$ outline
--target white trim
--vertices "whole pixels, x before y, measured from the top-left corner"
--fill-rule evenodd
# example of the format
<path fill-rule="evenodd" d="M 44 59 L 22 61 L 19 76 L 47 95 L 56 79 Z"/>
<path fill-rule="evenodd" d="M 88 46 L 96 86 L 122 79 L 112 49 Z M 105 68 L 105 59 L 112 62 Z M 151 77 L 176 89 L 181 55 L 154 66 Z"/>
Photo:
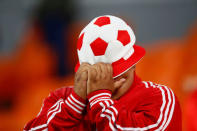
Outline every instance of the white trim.
<path fill-rule="evenodd" d="M 75 103 L 68 97 L 67 101 L 68 99 L 68 101 L 79 109 L 83 110 L 84 109 Z"/>
<path fill-rule="evenodd" d="M 114 77 L 112 78 L 114 79 L 122 75 L 132 68 L 134 65 L 133 65 L 121 73 Z"/>
<path fill-rule="evenodd" d="M 61 111 L 61 105 L 63 102 L 64 104 L 63 99 L 61 99 L 57 101 L 49 110 L 56 106 L 58 106 L 56 108 L 47 113 L 47 117 L 52 111 L 53 113 L 49 118 L 47 121 L 47 124 L 45 124 L 31 128 L 29 131 L 32 131 L 40 129 L 48 126 L 48 124 L 54 117 L 57 113 Z M 58 111 L 56 111 L 57 109 Z M 58 109 L 59 107 L 59 110 Z"/>
<path fill-rule="evenodd" d="M 77 103 L 84 107 L 86 106 L 86 105 L 74 98 L 72 94 L 69 96 Z"/>
<path fill-rule="evenodd" d="M 60 99 L 56 105 L 55 103 L 56 106 L 57 107 L 47 113 L 47 117 L 48 117 L 50 113 L 55 111 L 58 110 L 59 106 L 59 104 L 62 100 L 63 102 L 63 99 Z M 49 111 L 51 109 L 50 107 Z"/>
<path fill-rule="evenodd" d="M 68 106 L 78 113 L 81 114 L 82 112 L 77 109 L 70 104 L 69 104 L 67 100 L 65 101 Z"/>
<path fill-rule="evenodd" d="M 34 131 L 41 128 L 47 127 L 47 124 L 42 124 L 44 125 L 40 125 L 32 128 L 28 131 Z"/>
<path fill-rule="evenodd" d="M 106 103 L 107 107 L 111 106 L 110 105 L 108 101 L 103 101 Z"/>
<path fill-rule="evenodd" d="M 102 102 L 98 103 L 100 104 L 102 108 L 102 112 L 106 111 L 105 110 L 105 106 Z"/>
<path fill-rule="evenodd" d="M 173 92 L 170 88 L 170 90 L 172 94 L 173 99 L 172 108 L 170 112 L 170 114 L 168 118 L 168 120 L 163 128 L 163 130 L 165 130 L 167 126 L 168 126 L 170 121 L 171 121 L 174 110 L 175 106 L 175 97 Z"/>
<path fill-rule="evenodd" d="M 110 114 L 112 117 L 111 117 L 113 122 L 115 122 L 115 120 L 114 113 L 108 109 L 106 109 L 105 112 Z"/>
<path fill-rule="evenodd" d="M 97 97 L 99 98 L 95 99 L 89 103 L 91 104 L 101 99 L 105 99 L 108 100 L 111 98 L 109 97 Z"/>
<path fill-rule="evenodd" d="M 116 114 L 117 116 L 118 114 L 118 112 L 116 108 L 112 106 L 109 107 L 112 108 Z"/>
<path fill-rule="evenodd" d="M 58 105 L 56 104 L 60 104 L 58 103 L 64 99 L 59 99 L 49 110 L 51 110 L 47 114 L 48 117 L 49 113 L 50 113 L 56 110 L 57 106 L 56 108 L 52 110 L 50 109 L 54 108 L 54 107 Z"/>
<path fill-rule="evenodd" d="M 38 117 L 42 111 L 42 110 L 44 106 L 44 101 L 39 112 L 37 115 Z"/>
<path fill-rule="evenodd" d="M 161 121 L 162 119 L 160 116 L 158 120 L 157 123 L 154 124 L 152 125 L 150 125 L 146 127 L 143 127 L 143 128 L 129 128 L 127 127 L 127 128 L 124 128 L 119 125 L 116 126 L 122 130 L 146 130 L 151 128 L 157 127 L 158 125 Z M 161 91 L 164 92 L 164 91 L 162 91 L 163 89 L 161 87 L 156 87 L 159 88 Z M 165 112 L 165 114 L 168 114 L 168 110 Z M 162 96 L 164 96 L 165 97 L 165 94 L 162 93 Z M 171 97 L 169 97 L 169 94 L 168 94 L 168 98 L 170 98 L 171 99 Z M 165 87 L 165 88 L 168 91 L 168 88 Z M 164 116 L 164 117 L 167 117 L 167 115 Z M 164 101 L 165 99 L 163 99 Z M 166 118 L 164 118 L 165 120 Z M 157 125 L 157 126 L 154 125 Z M 161 114 L 160 115 L 161 116 Z M 161 126 L 159 128 L 160 128 Z M 164 103 L 164 102 L 163 102 Z M 163 105 L 162 105 L 163 106 Z M 161 109 L 160 109 L 161 110 Z M 161 119 L 160 118 L 161 118 Z M 159 120 L 160 119 L 160 120 Z M 164 122 L 164 121 L 163 121 Z M 158 123 L 159 122 L 159 123 Z"/>
<path fill-rule="evenodd" d="M 59 99 L 49 110 L 56 106 L 56 105 L 62 100 L 64 99 Z"/>
<path fill-rule="evenodd" d="M 54 112 L 53 113 L 49 118 L 47 121 L 47 125 L 48 125 L 50 121 L 54 118 L 57 113 L 61 112 L 61 104 L 65 102 L 60 102 L 59 104 L 59 108 L 60 107 L 58 111 Z"/>
<path fill-rule="evenodd" d="M 148 88 L 149 88 L 148 84 L 146 83 L 148 82 L 142 81 L 143 84 L 144 82 L 145 87 Z"/>
<path fill-rule="evenodd" d="M 112 99 L 109 100 L 111 103 L 112 106 L 114 103 Z"/>
<path fill-rule="evenodd" d="M 170 120 L 171 121 L 174 110 L 175 104 L 175 97 L 173 91 L 169 88 L 163 85 L 161 85 L 159 86 L 165 87 L 166 91 L 167 89 L 168 95 L 169 97 L 170 95 L 170 103 L 171 101 L 171 97 L 170 93 L 171 91 L 172 96 L 172 105 L 168 119 L 166 123 L 165 124 L 164 122 L 165 126 L 163 125 L 161 125 L 165 127 L 162 127 L 162 130 L 166 130 L 165 129 L 169 124 Z M 169 91 L 169 90 L 170 90 L 170 91 Z"/>
<path fill-rule="evenodd" d="M 123 72 L 112 78 L 114 79 L 122 75 L 128 71 L 130 69 L 138 63 L 144 56 L 143 57 L 139 59 L 136 63 Z"/>
<path fill-rule="evenodd" d="M 165 94 L 163 89 L 160 87 L 158 88 L 161 90 L 162 94 L 162 101 L 163 101 L 162 105 L 160 109 L 160 113 L 161 112 L 159 117 L 156 123 L 142 128 L 138 127 L 137 128 L 131 127 L 122 127 L 119 125 L 117 125 L 118 128 L 122 130 L 146 130 L 152 128 L 157 127 L 161 121 L 163 116 L 163 112 L 166 102 Z"/>
<path fill-rule="evenodd" d="M 102 96 L 106 95 L 110 97 L 111 97 L 111 94 L 109 93 L 101 93 L 96 95 L 95 95 L 90 98 L 89 101 L 92 101 L 94 98 L 104 95 Z"/>
<path fill-rule="evenodd" d="M 149 81 L 150 85 L 154 88 L 158 87 L 152 83 L 154 82 Z"/>
<path fill-rule="evenodd" d="M 107 117 L 107 118 L 109 121 L 109 125 L 112 130 L 113 131 L 117 131 L 111 122 L 111 117 L 110 116 L 105 114 L 102 114 L 99 116 L 103 117 Z"/>
<path fill-rule="evenodd" d="M 90 105 L 92 108 L 94 104 L 95 105 L 97 103 L 101 101 L 109 100 L 109 98 L 107 99 L 101 99 L 96 101 L 92 103 L 90 103 Z"/>
<path fill-rule="evenodd" d="M 50 114 L 51 113 L 53 114 L 47 119 L 47 123 L 42 125 L 37 126 L 30 129 L 29 131 L 33 131 L 43 128 L 47 127 L 50 122 L 55 116 L 57 113 L 61 112 L 61 106 L 64 102 L 64 100 L 62 99 L 60 99 L 51 107 L 50 108 L 48 111 L 49 111 L 47 114 L 47 118 Z M 80 114 L 83 113 L 79 111 L 71 105 L 66 101 L 65 101 L 68 106 Z M 73 97 L 74 98 L 73 100 L 75 99 L 77 103 L 83 106 L 85 106 L 85 105 L 77 100 Z M 69 97 L 68 96 L 69 101 L 73 104 L 73 103 Z M 42 131 L 48 131 L 48 128 L 47 128 Z M 74 104 L 76 107 L 75 103 Z M 80 108 L 82 108 L 81 106 Z"/>
<path fill-rule="evenodd" d="M 169 110 L 171 103 L 171 96 L 169 91 L 167 87 L 166 86 L 162 86 L 167 90 L 168 98 L 168 104 L 166 108 L 165 114 L 162 124 L 156 131 L 158 131 L 162 129 L 163 127 L 163 126 L 167 120 L 167 118 Z"/>
<path fill-rule="evenodd" d="M 156 123 L 142 128 L 138 127 L 137 128 L 129 127 L 122 127 L 119 125 L 118 124 L 116 125 L 117 127 L 118 128 L 122 130 L 146 130 L 152 128 L 157 127 L 161 121 L 163 116 L 163 112 L 166 102 L 165 92 L 164 91 L 161 86 L 157 87 L 158 86 L 153 86 L 159 88 L 161 90 L 162 96 L 162 101 L 163 101 L 162 105 L 160 109 L 160 113 L 161 112 L 159 117 Z M 164 87 L 167 91 L 169 101 L 168 102 L 167 108 L 166 108 L 163 122 L 164 124 L 165 122 L 166 121 L 169 110 L 169 106 L 171 103 L 171 97 L 168 91 L 169 91 L 167 87 Z M 101 115 L 101 117 L 105 117 L 105 116 L 109 119 L 108 117 L 111 117 L 106 115 L 102 114 L 104 115 Z M 111 119 L 113 120 L 113 118 L 111 118 L 109 121 L 109 125 L 112 125 L 111 120 Z M 173 111 L 174 109 L 171 109 L 171 117 L 173 113 Z M 169 124 L 169 118 L 167 122 L 166 124 Z M 163 126 L 161 125 L 159 128 L 160 128 Z M 112 113 L 112 115 L 115 115 L 113 113 Z M 114 128 L 116 127 L 113 127 L 110 129 Z M 113 121 L 113 122 L 115 123 L 115 121 Z M 115 116 L 113 116 L 111 116 L 113 117 Z M 173 100 L 174 102 L 174 99 Z M 166 126 L 165 127 L 166 129 Z"/>

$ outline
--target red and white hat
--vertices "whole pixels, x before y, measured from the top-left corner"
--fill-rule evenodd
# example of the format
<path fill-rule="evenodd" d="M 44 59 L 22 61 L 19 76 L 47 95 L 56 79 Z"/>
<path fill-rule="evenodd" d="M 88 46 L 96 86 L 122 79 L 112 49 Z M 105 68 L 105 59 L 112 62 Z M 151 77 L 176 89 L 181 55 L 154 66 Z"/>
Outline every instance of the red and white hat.
<path fill-rule="evenodd" d="M 104 15 L 106 16 L 100 16 L 94 19 L 81 31 L 77 44 L 77 49 L 79 61 L 75 68 L 75 72 L 78 69 L 81 63 L 85 62 L 93 65 L 99 62 L 109 63 L 112 64 L 113 70 L 113 76 L 114 78 L 119 76 L 127 71 L 139 61 L 145 54 L 145 49 L 135 44 L 136 39 L 133 31 L 130 26 L 126 24 L 123 20 L 117 17 L 108 15 Z"/>

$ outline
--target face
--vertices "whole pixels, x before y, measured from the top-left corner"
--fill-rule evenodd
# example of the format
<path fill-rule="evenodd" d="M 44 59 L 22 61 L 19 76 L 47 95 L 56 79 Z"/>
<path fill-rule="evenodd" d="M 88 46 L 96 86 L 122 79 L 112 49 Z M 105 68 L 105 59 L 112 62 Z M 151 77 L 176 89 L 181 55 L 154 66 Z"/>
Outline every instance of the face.
<path fill-rule="evenodd" d="M 118 99 L 127 92 L 130 86 L 132 85 L 134 77 L 135 66 L 134 66 L 125 73 L 118 77 L 114 79 L 114 82 L 117 82 L 121 80 L 121 79 L 125 79 L 125 80 L 115 92 L 113 93 L 112 98 L 113 99 Z"/>

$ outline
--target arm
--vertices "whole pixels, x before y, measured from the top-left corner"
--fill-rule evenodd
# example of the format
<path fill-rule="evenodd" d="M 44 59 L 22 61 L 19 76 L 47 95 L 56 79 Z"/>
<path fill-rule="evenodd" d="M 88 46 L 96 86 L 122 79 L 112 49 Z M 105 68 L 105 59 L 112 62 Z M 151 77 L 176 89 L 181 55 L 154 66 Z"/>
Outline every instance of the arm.
<path fill-rule="evenodd" d="M 145 130 L 158 130 L 168 129 L 170 124 L 171 124 L 171 129 L 173 130 L 177 130 L 177 128 L 176 124 L 180 120 L 176 119 L 175 122 L 172 121 L 172 116 L 174 112 L 177 112 L 177 109 L 174 108 L 175 102 L 174 96 L 173 92 L 168 89 L 164 87 L 160 87 L 156 89 L 155 90 L 155 95 L 153 96 L 146 97 L 134 110 L 129 108 L 130 104 L 132 104 L 132 100 L 128 103 L 124 103 L 124 107 L 122 107 L 110 98 L 112 93 L 108 90 L 100 90 L 93 92 L 87 96 L 90 103 L 91 109 L 91 114 L 92 118 L 96 124 L 98 130 L 130 130 L 134 131 Z M 174 118 L 175 118 L 179 116 L 174 116 Z M 169 90 L 169 95 L 168 93 Z"/>
<path fill-rule="evenodd" d="M 46 129 L 51 130 L 57 130 L 66 129 L 73 130 L 79 125 L 80 121 L 83 117 L 83 111 L 85 107 L 85 100 L 84 100 L 80 97 L 73 91 L 72 92 L 66 99 L 64 99 L 60 97 L 59 98 L 54 94 L 56 93 L 51 93 L 49 97 L 44 100 L 43 106 L 40 112 L 37 116 L 37 117 L 32 120 L 25 126 L 24 130 L 42 130 Z"/>
<path fill-rule="evenodd" d="M 81 128 L 79 127 L 83 124 L 79 124 L 84 122 L 82 121 L 83 115 L 83 111 L 86 105 L 85 106 L 86 96 L 87 90 L 86 92 L 87 86 L 87 68 L 90 65 L 86 64 L 82 64 L 75 75 L 75 82 L 74 89 L 68 96 L 68 93 L 64 93 L 63 89 L 58 91 L 58 90 L 50 95 L 44 102 L 42 109 L 38 116 L 27 124 L 24 129 L 25 130 L 39 130 L 43 129 L 54 130 L 74 130 L 77 128 Z M 67 91 L 71 88 L 67 88 L 65 92 L 69 92 Z"/>

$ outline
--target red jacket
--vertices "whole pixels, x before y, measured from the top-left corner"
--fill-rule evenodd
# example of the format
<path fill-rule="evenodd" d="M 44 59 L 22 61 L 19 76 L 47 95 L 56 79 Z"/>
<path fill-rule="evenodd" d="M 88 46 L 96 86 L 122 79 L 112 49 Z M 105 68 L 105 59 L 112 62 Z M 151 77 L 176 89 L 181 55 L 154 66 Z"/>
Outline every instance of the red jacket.
<path fill-rule="evenodd" d="M 182 130 L 181 115 L 181 111 L 179 103 L 177 99 L 171 89 L 165 86 L 156 84 L 149 82 L 142 81 L 135 75 L 134 81 L 132 85 L 128 91 L 118 100 L 111 100 L 111 92 L 107 90 L 99 90 L 91 93 L 87 96 L 88 100 L 86 101 L 81 98 L 73 91 L 73 87 L 69 87 L 61 88 L 51 93 L 49 97 L 46 98 L 44 102 L 41 110 L 37 117 L 32 120 L 25 126 L 24 130 L 47 130 L 51 131 L 56 130 L 70 130 L 87 131 L 96 130 L 100 131 L 119 130 L 130 130 L 134 131 L 145 130 L 157 130 L 180 131 Z"/>

